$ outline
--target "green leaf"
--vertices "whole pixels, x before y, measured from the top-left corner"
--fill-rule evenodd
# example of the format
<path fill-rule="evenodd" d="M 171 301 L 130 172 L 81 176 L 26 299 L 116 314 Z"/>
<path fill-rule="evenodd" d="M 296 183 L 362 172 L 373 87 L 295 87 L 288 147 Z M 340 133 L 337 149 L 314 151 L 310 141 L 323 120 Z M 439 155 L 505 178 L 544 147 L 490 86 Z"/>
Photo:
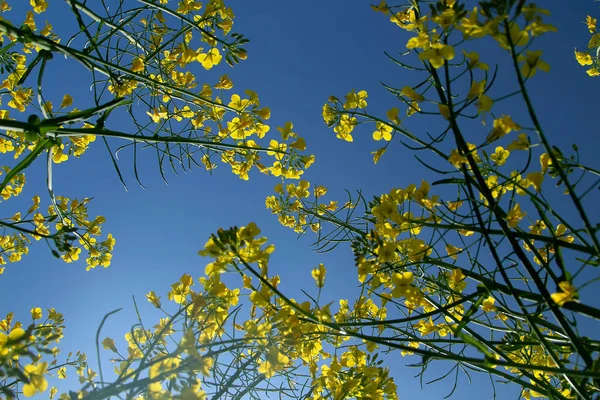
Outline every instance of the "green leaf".
<path fill-rule="evenodd" d="M 592 36 L 588 44 L 588 48 L 590 49 L 598 47 L 600 47 L 600 37 L 599 35 L 595 35 L 593 36 Z"/>

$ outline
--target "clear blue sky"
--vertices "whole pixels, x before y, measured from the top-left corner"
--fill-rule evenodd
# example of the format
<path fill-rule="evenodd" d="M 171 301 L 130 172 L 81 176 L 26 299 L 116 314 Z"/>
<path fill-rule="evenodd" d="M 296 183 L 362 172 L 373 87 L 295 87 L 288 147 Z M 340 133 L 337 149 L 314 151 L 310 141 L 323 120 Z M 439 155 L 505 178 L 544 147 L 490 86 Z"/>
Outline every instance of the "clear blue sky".
<path fill-rule="evenodd" d="M 309 247 L 312 237 L 298 238 L 291 230 L 281 227 L 263 204 L 276 181 L 254 173 L 249 182 L 241 181 L 222 166 L 211 176 L 198 170 L 186 175 L 167 174 L 169 185 L 163 185 L 152 157 L 142 160 L 141 174 L 146 190 L 134 184 L 130 154 L 121 154 L 121 165 L 130 189 L 125 193 L 101 143 L 96 143 L 81 160 L 72 160 L 55 168 L 57 194 L 95 197 L 90 211 L 107 217 L 106 230 L 118 238 L 111 268 L 86 272 L 83 263 L 69 265 L 53 258 L 44 245 L 32 246 L 30 254 L 17 264 L 8 266 L 0 279 L 0 316 L 11 310 L 26 323 L 30 307 L 55 308 L 66 316 L 67 328 L 62 349 L 83 349 L 94 360 L 94 334 L 104 314 L 122 306 L 125 310 L 108 320 L 105 333 L 121 340 L 135 318 L 131 298 L 133 294 L 151 319 L 152 310 L 143 297 L 151 289 L 165 297 L 170 285 L 185 272 L 199 278 L 206 262 L 196 254 L 210 234 L 219 228 L 256 222 L 277 248 L 270 265 L 271 273 L 281 275 L 283 290 L 292 297 L 302 298 L 301 287 L 315 288 L 309 271 L 321 261 L 329 268 L 324 302 L 350 296 L 347 291 L 358 284 L 350 250 L 344 248 L 328 254 L 315 254 Z M 336 0 L 319 2 L 257 1 L 228 0 L 236 15 L 234 30 L 249 38 L 247 61 L 232 69 L 223 64 L 214 75 L 229 73 L 237 90 L 252 89 L 259 94 L 262 104 L 271 108 L 271 128 L 293 121 L 294 130 L 306 138 L 308 149 L 318 159 L 305 177 L 313 183 L 330 187 L 332 197 L 344 201 L 344 189 L 361 189 L 367 198 L 430 177 L 407 150 L 398 145 L 392 147 L 377 166 L 373 166 L 371 152 L 379 147 L 371 138 L 372 127 L 356 130 L 354 144 L 342 142 L 322 123 L 321 108 L 330 94 L 342 98 L 352 89 L 368 91 L 370 109 L 382 113 L 398 103 L 380 86 L 380 81 L 398 87 L 415 83 L 415 76 L 388 61 L 382 51 L 394 54 L 403 51 L 408 36 L 382 15 L 372 11 L 368 1 Z M 583 160 L 598 168 L 597 91 L 600 80 L 589 78 L 573 57 L 574 46 L 585 47 L 589 36 L 582 22 L 587 14 L 600 16 L 597 4 L 587 0 L 567 2 L 558 0 L 542 2 L 553 14 L 547 19 L 560 30 L 535 41 L 531 49 L 542 49 L 552 72 L 539 72 L 530 85 L 536 107 L 551 139 L 562 148 L 578 142 Z M 429 385 L 420 390 L 418 381 L 412 377 L 419 370 L 401 367 L 418 359 L 402 359 L 398 353 L 394 361 L 394 375 L 402 398 L 439 399 L 448 393 L 448 383 Z M 44 192 L 44 164 L 39 159 L 28 173 L 28 182 L 21 199 L 28 202 L 32 195 Z M 452 398 L 472 397 L 475 389 L 481 398 L 492 398 L 488 380 L 476 378 L 470 387 L 462 376 L 458 391 Z M 76 66 L 68 80 L 56 78 L 57 87 L 65 85 L 76 99 L 87 96 L 87 88 L 77 82 L 85 76 L 82 68 Z M 57 23 L 66 4 L 50 4 L 49 13 L 36 20 L 40 26 L 46 18 L 60 31 L 72 29 L 71 22 Z M 522 102 L 501 105 L 517 120 Z M 503 72 L 497 85 L 515 84 L 512 75 Z M 499 51 L 490 40 L 490 50 L 482 49 L 483 59 L 488 51 Z M 429 130 L 426 119 L 421 119 L 423 125 L 412 129 Z M 128 131 L 125 120 L 119 129 Z M 505 393 L 516 395 L 514 388 Z"/>

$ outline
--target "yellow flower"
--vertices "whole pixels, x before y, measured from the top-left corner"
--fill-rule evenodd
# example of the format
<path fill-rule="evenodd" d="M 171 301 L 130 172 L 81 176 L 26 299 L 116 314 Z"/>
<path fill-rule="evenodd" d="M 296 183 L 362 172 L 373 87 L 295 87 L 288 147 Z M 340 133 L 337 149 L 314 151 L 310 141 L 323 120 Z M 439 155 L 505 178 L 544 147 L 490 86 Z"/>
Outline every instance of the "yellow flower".
<path fill-rule="evenodd" d="M 457 260 L 459 253 L 464 249 L 456 247 L 450 244 L 447 244 L 445 247 L 447 253 L 452 259 Z"/>
<path fill-rule="evenodd" d="M 476 52 L 467 52 L 463 49 L 463 53 L 465 57 L 469 60 L 468 63 L 468 67 L 469 69 L 478 68 L 482 70 L 488 70 L 489 66 L 485 63 L 483 63 L 479 61 L 480 55 Z"/>
<path fill-rule="evenodd" d="M 440 112 L 444 119 L 449 120 L 450 118 L 450 111 L 447 105 L 439 103 L 438 104 L 438 108 Z"/>
<path fill-rule="evenodd" d="M 324 196 L 327 192 L 327 188 L 323 186 L 316 186 L 314 190 L 314 196 L 317 198 Z"/>
<path fill-rule="evenodd" d="M 23 24 L 28 26 L 31 30 L 32 31 L 36 31 L 37 29 L 34 18 L 34 16 L 33 12 L 29 11 L 28 11 L 26 15 L 26 18 Z"/>
<path fill-rule="evenodd" d="M 31 315 L 33 320 L 41 319 L 42 317 L 42 309 L 38 307 L 36 308 L 32 308 L 31 311 Z"/>
<path fill-rule="evenodd" d="M 519 24 L 513 21 L 510 25 L 509 31 L 505 33 L 500 33 L 493 36 L 495 40 L 497 40 L 500 46 L 508 50 L 510 47 L 508 41 L 509 34 L 514 46 L 524 46 L 528 43 L 529 39 L 529 33 L 525 30 L 521 30 Z"/>
<path fill-rule="evenodd" d="M 150 379 L 153 379 L 158 376 L 162 374 L 168 373 L 175 370 L 179 367 L 181 360 L 175 357 L 169 357 L 157 362 L 152 365 L 150 369 L 149 374 Z M 175 373 L 165 375 L 165 379 L 170 379 L 175 377 L 177 373 Z"/>
<path fill-rule="evenodd" d="M 154 291 L 151 291 L 145 295 L 148 301 L 152 303 L 156 308 L 160 308 L 161 307 L 160 298 Z"/>
<path fill-rule="evenodd" d="M 488 96 L 484 94 L 479 97 L 479 98 L 476 104 L 476 105 L 478 109 L 478 113 L 485 113 L 490 111 L 492 107 L 493 103 L 493 100 Z"/>
<path fill-rule="evenodd" d="M 162 106 L 161 106 L 160 110 L 155 107 L 152 109 L 152 113 L 148 112 L 149 111 L 146 112 L 151 118 L 154 123 L 159 123 L 161 119 L 168 119 L 168 110 Z"/>
<path fill-rule="evenodd" d="M 44 36 L 49 36 L 52 34 L 52 30 L 53 28 L 51 24 L 47 21 L 46 20 L 45 26 L 40 32 L 41 35 Z"/>
<path fill-rule="evenodd" d="M 600 70 L 598 68 L 594 67 L 590 69 L 585 72 L 590 76 L 594 77 L 595 76 L 600 76 Z"/>
<path fill-rule="evenodd" d="M 379 12 L 380 12 L 386 15 L 389 14 L 389 10 L 388 8 L 385 0 L 381 0 L 379 5 L 378 6 L 372 5 L 371 6 L 374 11 Z"/>
<path fill-rule="evenodd" d="M 200 53 L 197 57 L 198 62 L 200 62 L 205 69 L 209 70 L 214 66 L 219 64 L 222 59 L 222 56 L 217 48 L 212 48 L 206 54 Z"/>
<path fill-rule="evenodd" d="M 456 16 L 455 10 L 451 8 L 447 8 L 440 14 L 433 18 L 433 21 L 440 25 L 443 29 L 447 29 L 449 27 L 454 24 Z"/>
<path fill-rule="evenodd" d="M 543 173 L 541 172 L 530 172 L 526 177 L 526 181 L 530 182 L 531 185 L 533 185 L 537 192 L 541 192 L 541 187 L 544 177 Z"/>
<path fill-rule="evenodd" d="M 515 206 L 509 212 L 506 218 L 506 219 L 510 228 L 515 228 L 527 213 L 521 211 L 520 206 L 519 204 L 515 204 Z"/>
<path fill-rule="evenodd" d="M 495 151 L 491 156 L 490 154 L 490 158 L 496 165 L 501 166 L 505 163 L 507 159 L 510 154 L 510 151 L 506 150 L 501 146 L 497 146 L 499 147 L 496 147 Z"/>
<path fill-rule="evenodd" d="M 8 354 L 9 353 L 9 349 L 10 348 L 6 347 L 6 343 L 8 340 L 8 336 L 5 334 L 1 332 L 0 333 L 0 356 L 4 356 Z M 3 267 L 2 270 L 4 269 Z"/>
<path fill-rule="evenodd" d="M 401 91 L 401 95 L 410 99 L 410 100 L 417 101 L 422 101 L 424 100 L 424 96 L 416 92 L 412 87 L 408 86 L 404 86 Z"/>
<path fill-rule="evenodd" d="M 185 14 L 189 14 L 202 8 L 202 2 L 191 0 L 183 0 L 178 3 L 177 13 Z"/>
<path fill-rule="evenodd" d="M 65 94 L 60 105 L 60 108 L 68 107 L 69 106 L 73 103 L 73 99 L 69 94 Z"/>
<path fill-rule="evenodd" d="M 233 87 L 233 83 L 226 73 L 225 75 L 221 76 L 218 83 L 214 85 L 214 88 L 217 89 L 229 90 Z"/>
<path fill-rule="evenodd" d="M 538 50 L 539 51 L 527 51 L 525 56 L 521 55 L 517 58 L 521 62 L 525 62 L 521 68 L 522 74 L 527 78 L 533 77 L 538 69 L 548 73 L 550 69 L 550 65 L 541 59 L 542 51 Z"/>
<path fill-rule="evenodd" d="M 193 280 L 190 275 L 184 274 L 180 279 L 180 281 L 175 283 L 171 285 L 172 289 L 168 294 L 168 298 L 178 304 L 182 304 L 185 302 L 188 295 L 190 291 L 190 288 L 193 284 Z M 205 246 L 205 250 L 200 251 L 199 254 L 204 256 L 208 254 L 207 248 L 211 245 L 208 244 L 213 242 L 211 237 Z"/>
<path fill-rule="evenodd" d="M 267 154 L 274 157 L 278 160 L 281 161 L 285 155 L 286 149 L 287 151 L 287 145 L 284 143 L 279 143 L 275 140 L 271 140 L 269 146 L 270 151 L 267 151 Z"/>
<path fill-rule="evenodd" d="M 408 343 L 408 347 L 416 349 L 419 348 L 419 342 L 412 341 Z M 414 354 L 414 353 L 406 349 L 401 351 L 401 355 L 404 357 L 405 356 Z"/>
<path fill-rule="evenodd" d="M 348 350 L 344 353 L 342 355 L 340 359 L 340 364 L 345 367 L 349 368 L 357 366 L 362 366 L 366 365 L 367 359 L 366 354 L 355 346 L 350 346 Z"/>
<path fill-rule="evenodd" d="M 410 116 L 421 111 L 420 107 L 417 101 L 413 101 L 413 103 L 412 101 L 407 109 L 406 114 L 408 116 Z"/>
<path fill-rule="evenodd" d="M 20 88 L 14 91 L 10 91 L 11 100 L 7 103 L 9 107 L 17 109 L 21 112 L 25 112 L 25 106 L 29 104 L 30 101 L 33 94 L 32 89 L 22 89 Z"/>
<path fill-rule="evenodd" d="M 214 363 L 214 359 L 209 357 L 202 357 L 200 365 L 197 366 L 197 368 L 201 373 L 203 375 L 207 377 L 210 376 L 210 369 L 213 367 Z"/>
<path fill-rule="evenodd" d="M 405 296 L 408 290 L 410 289 L 414 279 L 413 273 L 409 271 L 404 272 L 396 273 L 392 276 L 392 281 L 395 287 L 392 292 L 392 297 L 396 298 L 400 297 Z"/>
<path fill-rule="evenodd" d="M 371 152 L 372 155 L 373 153 L 373 160 L 374 164 L 377 164 L 383 154 L 385 153 L 386 149 L 385 147 L 377 150 L 378 151 Z"/>
<path fill-rule="evenodd" d="M 322 115 L 323 119 L 327 125 L 331 125 L 335 120 L 336 116 L 334 109 L 329 106 L 329 104 L 324 104 L 322 108 Z"/>
<path fill-rule="evenodd" d="M 511 117 L 507 115 L 503 115 L 503 116 L 494 120 L 493 125 L 493 129 L 487 137 L 487 141 L 492 142 L 504 136 L 514 130 L 520 129 L 520 126 L 513 121 Z"/>
<path fill-rule="evenodd" d="M 396 242 L 386 242 L 376 248 L 375 252 L 378 256 L 378 261 L 382 263 L 395 260 L 398 257 L 396 253 L 397 246 Z"/>
<path fill-rule="evenodd" d="M 46 0 L 30 0 L 30 4 L 33 8 L 34 11 L 39 14 L 39 13 L 46 11 L 48 4 Z"/>
<path fill-rule="evenodd" d="M 421 332 L 421 336 L 425 336 L 437 330 L 435 324 L 432 319 L 430 316 L 429 320 L 422 320 L 412 326 Z"/>
<path fill-rule="evenodd" d="M 474 99 L 482 95 L 485 89 L 486 84 L 486 80 L 483 80 L 479 82 L 473 81 L 470 89 L 467 95 L 467 99 L 470 100 Z"/>
<path fill-rule="evenodd" d="M 336 137 L 344 140 L 352 143 L 353 139 L 351 133 L 356 125 L 358 124 L 358 120 L 354 117 L 351 117 L 344 113 L 341 117 L 338 125 L 334 128 L 334 132 L 336 132 Z"/>
<path fill-rule="evenodd" d="M 231 96 L 231 100 L 228 104 L 228 106 L 234 108 L 239 111 L 241 111 L 245 109 L 249 104 L 250 106 L 250 101 L 247 99 L 242 99 L 238 94 L 234 94 Z"/>
<path fill-rule="evenodd" d="M 465 289 L 467 284 L 466 277 L 461 270 L 457 268 L 447 275 L 448 277 L 448 283 L 450 288 L 456 291 L 461 292 Z"/>
<path fill-rule="evenodd" d="M 280 352 L 278 348 L 272 345 L 268 350 L 265 360 L 260 363 L 258 370 L 259 372 L 264 374 L 266 378 L 270 378 L 274 376 L 276 372 L 283 369 L 289 362 L 289 358 Z"/>
<path fill-rule="evenodd" d="M 462 18 L 461 22 L 458 28 L 463 34 L 465 39 L 478 38 L 484 37 L 490 30 L 490 24 L 482 24 L 478 19 L 479 12 L 476 6 L 469 15 Z"/>
<path fill-rule="evenodd" d="M 391 133 L 393 129 L 392 128 L 392 127 L 384 123 L 382 123 L 378 121 L 377 123 L 376 121 L 376 126 L 377 130 L 373 132 L 373 139 L 377 141 L 381 140 L 390 141 L 392 137 Z"/>
<path fill-rule="evenodd" d="M 427 256 L 432 252 L 432 248 L 427 245 L 424 240 L 414 238 L 410 238 L 405 242 L 406 246 L 405 248 L 407 253 L 408 258 L 414 262 L 418 262 L 422 260 L 426 256 Z"/>
<path fill-rule="evenodd" d="M 78 260 L 79 259 L 79 255 L 81 252 L 81 248 L 72 246 L 66 253 L 61 256 L 61 257 L 66 263 L 70 263 Z M 45 233 L 49 235 L 49 232 Z M 39 230 L 35 230 L 38 231 L 39 233 Z"/>
<path fill-rule="evenodd" d="M 116 348 L 114 340 L 108 337 L 106 337 L 102 342 L 103 348 L 109 350 L 110 350 L 116 353 L 118 352 L 117 348 Z"/>
<path fill-rule="evenodd" d="M 483 301 L 482 306 L 481 306 L 483 311 L 487 313 L 488 312 L 492 312 L 496 311 L 496 308 L 494 304 L 495 303 L 495 299 L 491 296 L 487 296 L 489 297 Z"/>
<path fill-rule="evenodd" d="M 5 153 L 13 151 L 15 148 L 13 143 L 12 142 L 12 141 L 4 139 L 0 139 L 0 153 L 6 154 Z"/>
<path fill-rule="evenodd" d="M 580 52 L 575 50 L 575 57 L 577 61 L 581 66 L 592 65 L 593 61 L 593 60 L 590 54 L 586 52 Z"/>
<path fill-rule="evenodd" d="M 454 51 L 454 47 L 440 43 L 435 43 L 428 49 L 419 54 L 419 59 L 423 61 L 428 60 L 435 69 L 440 68 L 444 64 L 445 60 L 452 60 L 455 54 Z"/>
<path fill-rule="evenodd" d="M 578 294 L 574 286 L 572 286 L 570 282 L 564 281 L 559 283 L 559 287 L 561 290 L 561 292 L 551 294 L 551 298 L 557 305 L 562 306 L 567 302 L 571 301 L 576 298 Z"/>
<path fill-rule="evenodd" d="M 362 90 L 357 93 L 353 91 L 346 95 L 346 101 L 343 106 L 346 110 L 357 108 L 363 109 L 363 108 L 367 107 L 367 102 L 365 99 L 369 96 L 365 90 Z"/>
<path fill-rule="evenodd" d="M 542 35 L 547 32 L 557 32 L 557 28 L 553 25 L 542 22 L 541 18 L 539 17 L 524 28 L 529 31 L 533 37 Z M 540 10 L 542 9 L 537 9 Z"/>
<path fill-rule="evenodd" d="M 416 10 L 412 7 L 406 9 L 390 15 L 390 22 L 394 23 L 403 29 L 410 31 L 416 28 L 422 24 L 417 19 Z"/>
<path fill-rule="evenodd" d="M 462 168 L 462 164 L 464 164 L 468 163 L 468 159 L 464 156 L 456 149 L 452 150 L 452 151 L 448 160 L 452 165 L 458 169 Z"/>
<path fill-rule="evenodd" d="M 48 384 L 44 376 L 48 365 L 45 361 L 36 366 L 31 364 L 25 366 L 24 369 L 25 374 L 29 380 L 29 383 L 23 385 L 23 394 L 27 397 L 33 396 L 37 393 L 43 393 L 47 388 Z"/>
<path fill-rule="evenodd" d="M 286 141 L 287 141 L 290 136 L 293 137 L 297 137 L 297 133 L 292 132 L 293 126 L 294 125 L 290 122 L 286 122 L 283 127 L 277 127 L 277 129 L 281 134 L 282 139 Z"/>
<path fill-rule="evenodd" d="M 288 146 L 291 148 L 294 148 L 299 150 L 302 151 L 306 150 L 306 143 L 304 138 L 299 138 Z"/>
<path fill-rule="evenodd" d="M 259 227 L 254 222 L 250 222 L 247 226 L 242 227 L 238 230 L 237 235 L 238 239 L 243 241 L 250 242 L 257 236 L 261 233 L 261 231 Z"/>
<path fill-rule="evenodd" d="M 122 82 L 117 83 L 113 85 L 109 85 L 109 91 L 115 94 L 119 97 L 130 95 L 136 88 L 138 84 L 138 82 L 134 80 L 130 79 Z"/>
<path fill-rule="evenodd" d="M 594 33 L 596 31 L 596 27 L 597 19 L 595 18 L 590 17 L 592 16 L 587 15 L 586 20 L 586 22 L 585 22 L 590 33 Z"/>
<path fill-rule="evenodd" d="M 406 45 L 407 49 L 413 49 L 417 48 L 426 49 L 429 47 L 430 43 L 430 39 L 426 32 L 419 32 L 418 36 L 410 38 L 407 43 Z"/>
<path fill-rule="evenodd" d="M 131 71 L 135 73 L 142 72 L 144 71 L 145 67 L 144 61 L 143 58 L 139 57 L 137 57 L 133 59 L 131 67 Z"/>
<path fill-rule="evenodd" d="M 388 119 L 396 124 L 398 124 L 400 123 L 399 116 L 399 109 L 395 107 L 394 107 L 387 111 L 386 110 L 386 115 Z"/>
<path fill-rule="evenodd" d="M 528 138 L 526 134 L 518 134 L 518 139 L 509 144 L 508 149 L 509 151 L 518 150 L 526 150 L 530 147 L 530 143 Z"/>
<path fill-rule="evenodd" d="M 63 162 L 67 160 L 68 159 L 68 155 L 63 153 L 64 148 L 64 144 L 61 144 L 60 147 L 57 145 L 53 146 L 52 150 L 53 152 L 52 158 L 53 158 L 54 163 L 58 164 Z"/>
<path fill-rule="evenodd" d="M 322 288 L 324 286 L 326 271 L 326 267 L 325 269 L 324 264 L 320 263 L 318 267 L 313 269 L 311 273 L 312 276 L 315 281 L 318 288 Z"/>
<path fill-rule="evenodd" d="M 24 337 L 26 333 L 24 329 L 15 327 L 10 333 L 8 336 L 8 340 L 9 339 L 12 341 L 19 341 Z"/>

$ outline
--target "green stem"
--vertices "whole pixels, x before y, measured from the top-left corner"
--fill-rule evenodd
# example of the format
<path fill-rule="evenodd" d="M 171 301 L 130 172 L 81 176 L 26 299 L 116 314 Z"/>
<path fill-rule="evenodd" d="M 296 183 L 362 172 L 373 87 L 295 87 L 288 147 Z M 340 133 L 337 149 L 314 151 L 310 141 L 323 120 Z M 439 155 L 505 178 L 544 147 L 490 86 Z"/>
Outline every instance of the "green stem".
<path fill-rule="evenodd" d="M 74 9 L 75 8 L 85 14 L 95 22 L 99 24 L 103 24 L 107 26 L 117 32 L 121 33 L 130 42 L 135 43 L 137 47 L 143 50 L 144 48 L 135 38 L 126 31 L 122 29 L 121 30 L 122 26 L 118 26 L 112 23 L 107 19 L 101 17 L 95 13 L 84 4 L 76 0 L 68 0 Z M 78 20 L 80 27 L 81 31 L 88 32 L 84 28 L 83 21 L 79 18 L 79 14 L 75 14 L 78 16 Z M 89 43 L 94 43 L 94 47 L 97 51 L 97 46 L 99 46 L 102 42 L 95 43 L 88 36 Z M 112 36 L 112 33 L 108 35 L 108 36 Z"/>
<path fill-rule="evenodd" d="M 357 111 L 345 111 L 346 114 L 351 115 L 356 115 L 364 117 L 369 119 L 373 121 L 380 122 L 391 127 L 395 130 L 399 132 L 407 138 L 432 151 L 441 157 L 446 160 L 449 159 L 447 155 L 430 144 L 420 139 L 405 129 L 399 126 L 388 121 L 369 114 Z"/>
<path fill-rule="evenodd" d="M 226 47 L 230 49 L 231 48 L 231 44 L 221 39 L 214 35 L 210 32 L 204 29 L 199 27 L 198 24 L 192 21 L 173 11 L 168 8 L 157 3 L 146 0 L 137 0 L 141 3 L 150 7 L 155 8 L 164 12 L 180 20 L 195 29 L 197 29 L 207 36 Z"/>
<path fill-rule="evenodd" d="M 518 59 L 515 51 L 515 47 L 511 37 L 508 33 L 507 38 L 509 45 L 514 68 L 516 73 L 520 89 L 528 111 L 540 139 L 553 164 L 558 171 L 561 179 L 564 182 L 569 194 L 585 226 L 587 232 L 594 244 L 596 255 L 600 258 L 600 243 L 596 235 L 596 231 L 592 225 L 579 199 L 575 193 L 573 187 L 568 179 L 567 175 L 561 167 L 557 158 L 544 133 L 530 98 L 518 64 Z M 505 18 L 504 23 L 506 31 L 509 32 L 510 28 L 507 20 Z"/>
<path fill-rule="evenodd" d="M 563 170 L 561 169 L 552 149 L 545 136 L 538 120 L 527 91 L 520 71 L 513 41 L 511 35 L 506 34 L 514 66 L 524 100 L 537 132 L 553 163 L 559 171 L 561 178 L 569 190 L 569 194 L 578 210 L 593 243 L 598 255 L 600 255 L 600 246 L 582 205 L 576 195 Z M 556 304 L 550 299 L 545 286 L 542 295 L 548 299 L 547 303 L 554 315 L 562 326 L 585 363 L 587 368 L 592 368 L 593 360 L 583 347 L 579 338 L 570 327 L 564 316 Z M 528 271 L 534 280 L 540 280 L 535 271 Z M 511 31 L 508 22 L 505 18 L 504 24 L 507 33 Z"/>
<path fill-rule="evenodd" d="M 457 124 L 454 112 L 451 94 L 446 97 L 442 89 L 441 81 L 435 69 L 431 69 L 432 75 L 436 82 L 436 89 L 443 104 L 447 105 L 450 115 L 449 121 L 459 149 L 466 155 L 473 177 L 469 174 L 469 170 L 464 165 L 462 169 L 470 194 L 469 199 L 476 214 L 479 225 L 484 228 L 485 224 L 479 211 L 479 207 L 474 200 L 473 183 L 476 183 L 479 190 L 488 202 L 489 206 L 502 230 L 505 234 L 517 256 L 528 273 L 543 297 L 546 304 L 550 309 L 560 325 L 588 366 L 592 359 L 580 343 L 574 343 L 579 339 L 569 325 L 559 308 L 553 301 L 546 287 L 519 245 L 505 219 L 506 213 L 497 203 L 486 183 L 473 156 L 469 151 L 467 144 Z M 545 340 L 538 327 L 529 317 L 527 310 L 518 296 L 513 294 L 514 299 L 521 309 L 526 318 L 529 325 L 545 349 L 557 365 L 561 365 L 562 361 L 554 352 Z M 511 280 L 505 270 L 489 235 L 484 229 L 483 234 L 498 268 L 509 289 L 514 290 Z M 448 65 L 444 64 L 444 69 L 446 77 L 446 93 L 452 93 L 450 87 Z M 582 395 L 581 388 L 573 382 L 571 376 L 565 376 L 573 389 Z"/>
<path fill-rule="evenodd" d="M 274 149 L 270 149 L 259 147 L 255 147 L 244 145 L 221 143 L 217 143 L 213 141 L 179 137 L 143 136 L 105 129 L 95 128 L 60 128 L 52 131 L 56 137 L 63 137 L 87 135 L 91 134 L 106 137 L 110 137 L 151 144 L 154 143 L 162 143 L 191 144 L 203 147 L 217 149 L 223 148 L 234 149 L 244 149 L 262 152 L 271 152 L 283 154 L 290 154 L 285 151 Z"/>
<path fill-rule="evenodd" d="M 47 146 L 51 143 L 51 139 L 46 138 L 42 138 L 38 140 L 38 141 L 34 149 L 14 168 L 9 172 L 7 174 L 4 180 L 0 186 L 0 194 L 14 177 L 26 169 L 43 151 L 47 149 Z"/>
<path fill-rule="evenodd" d="M 120 72 L 130 77 L 139 82 L 160 88 L 166 93 L 175 93 L 181 96 L 189 98 L 205 104 L 224 109 L 239 114 L 239 110 L 209 99 L 204 98 L 187 90 L 162 82 L 156 81 L 140 73 L 135 73 L 124 67 L 109 62 L 81 51 L 56 43 L 45 37 L 21 30 L 4 21 L 0 20 L 0 32 L 10 36 L 16 36 L 20 38 L 25 38 L 42 49 L 54 52 L 58 52 L 68 57 L 78 61 L 87 68 L 100 72 L 108 77 L 112 77 L 112 72 L 109 68 Z"/>

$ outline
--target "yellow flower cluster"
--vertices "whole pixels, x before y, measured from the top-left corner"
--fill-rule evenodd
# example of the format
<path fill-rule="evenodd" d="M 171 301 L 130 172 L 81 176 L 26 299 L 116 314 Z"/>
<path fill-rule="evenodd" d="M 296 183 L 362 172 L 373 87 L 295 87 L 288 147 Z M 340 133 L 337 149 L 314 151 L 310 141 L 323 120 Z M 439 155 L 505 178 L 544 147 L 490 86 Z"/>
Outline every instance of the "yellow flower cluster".
<path fill-rule="evenodd" d="M 44 319 L 44 313 L 40 307 L 33 307 L 31 311 L 32 324 L 25 328 L 21 322 L 15 321 L 13 313 L 8 313 L 4 319 L 0 320 L 0 373 L 4 377 L 20 380 L 23 375 L 29 380 L 23 383 L 22 390 L 24 396 L 31 397 L 47 390 L 48 384 L 47 380 L 53 373 L 48 367 L 57 363 L 57 357 L 60 351 L 55 345 L 63 338 L 64 322 L 63 315 L 52 308 L 47 310 Z M 85 363 L 85 355 L 81 353 L 71 360 L 69 356 L 58 371 L 61 379 L 66 378 L 66 370 L 69 366 L 80 370 Z M 46 361 L 41 361 L 45 354 L 52 354 L 54 361 L 50 364 Z"/>
<path fill-rule="evenodd" d="M 600 76 L 600 67 L 598 63 L 598 52 L 597 50 L 600 46 L 600 37 L 596 32 L 597 19 L 587 15 L 585 23 L 588 30 L 592 35 L 588 43 L 586 51 L 579 51 L 575 48 L 575 58 L 579 65 L 586 67 L 590 67 L 585 71 L 590 77 Z"/>

